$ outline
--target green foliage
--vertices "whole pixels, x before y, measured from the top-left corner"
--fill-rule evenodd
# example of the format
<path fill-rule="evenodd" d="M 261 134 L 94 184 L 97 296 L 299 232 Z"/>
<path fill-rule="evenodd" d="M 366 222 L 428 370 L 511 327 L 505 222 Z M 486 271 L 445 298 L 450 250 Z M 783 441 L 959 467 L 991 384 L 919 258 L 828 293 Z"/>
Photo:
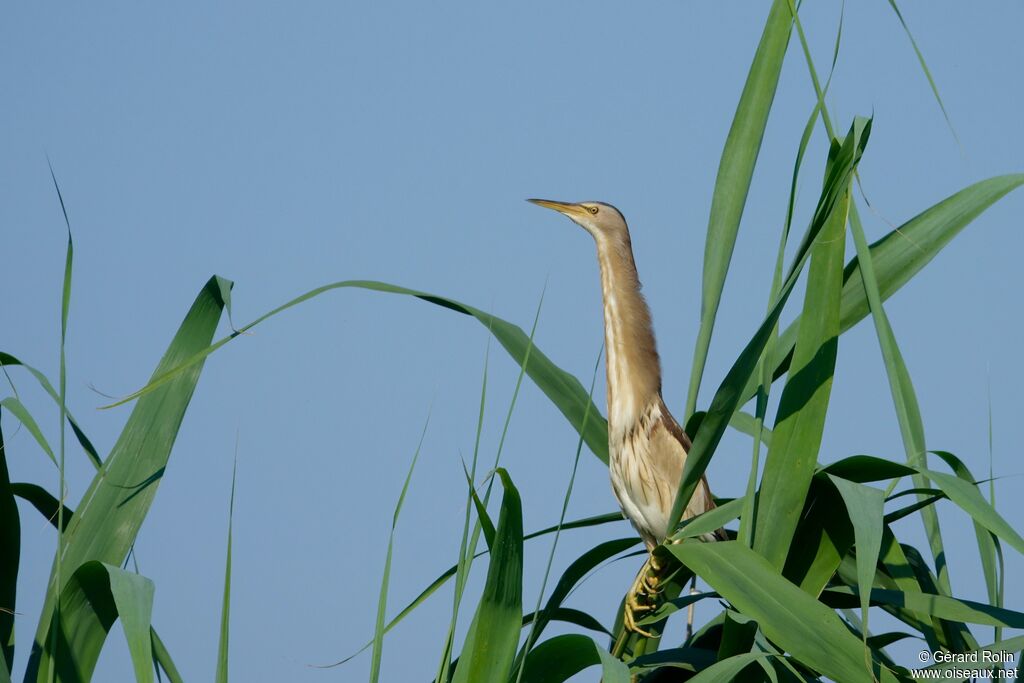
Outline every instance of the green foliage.
<path fill-rule="evenodd" d="M 596 666 L 606 682 L 678 680 L 907 681 L 912 677 L 885 650 L 905 638 L 921 638 L 930 649 L 969 654 L 980 650 L 972 625 L 995 629 L 991 649 L 1020 650 L 1024 635 L 1002 636 L 1003 629 L 1024 630 L 1024 613 L 1003 605 L 1003 546 L 1024 554 L 1024 537 L 1003 518 L 959 457 L 944 451 L 929 451 L 911 377 L 884 304 L 977 217 L 1024 182 L 1024 173 L 999 176 L 975 183 L 928 208 L 869 245 L 853 190 L 873 122 L 856 117 L 844 137 L 837 137 L 798 15 L 793 0 L 774 0 L 746 79 L 718 168 L 705 246 L 701 308 L 686 413 L 693 441 L 672 514 L 673 542 L 655 551 L 680 564 L 663 588 L 665 603 L 639 621 L 657 634 L 650 639 L 624 633 L 621 614 L 610 630 L 592 615 L 593 607 L 570 605 L 574 589 L 609 561 L 643 555 L 636 537 L 604 539 L 567 563 L 549 593 L 546 579 L 532 612 L 523 613 L 523 561 L 530 539 L 618 521 L 618 512 L 565 522 L 524 535 L 519 492 L 496 458 L 486 494 L 477 494 L 479 442 L 488 389 L 485 369 L 458 561 L 389 620 L 387 612 L 394 533 L 419 449 L 398 496 L 381 579 L 373 637 L 355 654 L 371 648 L 371 681 L 380 677 L 385 634 L 454 578 L 454 601 L 435 679 L 439 682 L 514 681 L 556 683 Z M 349 279 L 315 288 L 236 329 L 230 318 L 231 282 L 215 276 L 203 287 L 146 386 L 118 403 L 137 402 L 108 458 L 102 460 L 67 406 L 64 344 L 70 320 L 73 247 L 69 225 L 61 303 L 60 374 L 56 389 L 43 373 L 0 351 L 0 366 L 27 372 L 58 407 L 61 429 L 59 447 L 53 447 L 17 394 L 0 398 L 0 410 L 18 421 L 64 477 L 67 426 L 98 473 L 74 510 L 38 483 L 11 481 L 0 435 L 0 683 L 8 681 L 16 659 L 13 627 L 23 525 L 14 498 L 26 500 L 57 530 L 57 553 L 27 665 L 26 681 L 89 681 L 112 624 L 121 620 L 137 680 L 183 680 L 151 621 L 154 587 L 151 580 L 122 568 L 154 498 L 205 360 L 257 324 L 334 289 L 406 295 L 479 321 L 510 356 L 575 430 L 592 453 L 607 464 L 607 424 L 581 381 L 557 365 L 520 326 L 453 299 L 381 282 Z M 767 311 L 703 411 L 696 410 L 713 331 L 752 178 L 793 28 L 797 31 L 817 99 L 798 146 Z M 820 453 L 842 334 L 871 315 L 905 449 L 902 463 L 874 456 Z M 755 438 L 747 491 L 693 520 L 680 517 L 729 425 Z M 935 506 L 941 499 L 972 519 L 989 603 L 957 598 L 978 592 L 952 588 Z M 797 216 L 794 198 L 808 143 L 819 118 L 831 144 L 813 214 Z M 234 479 L 231 494 L 217 680 L 227 680 Z M 689 638 L 661 646 L 664 625 L 698 602 L 716 611 Z M 931 560 L 895 535 L 895 520 L 920 517 L 927 535 Z M 778 323 L 808 264 L 802 310 L 781 334 Z M 466 594 L 468 572 L 480 557 L 488 561 L 482 594 Z M 702 537 L 740 518 L 738 540 L 706 543 Z M 455 636 L 464 596 L 474 604 L 472 620 L 460 645 Z M 880 610 L 902 623 L 900 632 L 870 633 Z M 503 485 L 497 524 L 491 520 L 489 493 L 496 478 Z M 807 225 L 788 264 L 784 260 L 793 223 Z M 683 595 L 684 583 L 695 573 L 713 590 Z M 769 416 L 767 398 L 776 380 L 782 385 L 778 411 Z M 945 116 L 934 79 L 911 36 L 919 63 Z M 588 633 L 565 633 L 542 639 L 553 622 Z M 233 332 L 213 342 L 224 309 Z M 848 228 L 857 257 L 843 264 Z M 110 485 L 110 481 L 141 482 L 132 488 Z M 910 33 L 895 3 L 889 2 L 899 22 Z M 759 458 L 762 443 L 768 448 L 762 473 Z M 516 399 L 509 403 L 502 444 Z M 476 552 L 480 534 L 488 549 Z M 594 641 L 609 636 L 611 648 Z"/>

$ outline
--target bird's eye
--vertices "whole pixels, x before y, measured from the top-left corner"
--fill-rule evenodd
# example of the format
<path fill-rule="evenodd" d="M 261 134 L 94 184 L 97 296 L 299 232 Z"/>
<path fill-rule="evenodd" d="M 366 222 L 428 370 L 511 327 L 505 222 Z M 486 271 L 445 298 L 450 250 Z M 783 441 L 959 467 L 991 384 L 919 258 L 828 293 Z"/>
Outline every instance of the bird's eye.
<path fill-rule="evenodd" d="M 593 206 L 586 207 L 590 213 L 590 214 L 595 215 L 597 214 L 599 210 L 597 206 Z"/>

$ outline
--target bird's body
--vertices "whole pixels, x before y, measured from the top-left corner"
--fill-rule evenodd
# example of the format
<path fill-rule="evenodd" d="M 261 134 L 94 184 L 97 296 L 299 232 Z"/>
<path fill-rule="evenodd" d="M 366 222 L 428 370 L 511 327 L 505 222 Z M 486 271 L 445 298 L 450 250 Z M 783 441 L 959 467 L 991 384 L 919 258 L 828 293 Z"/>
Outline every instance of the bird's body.
<path fill-rule="evenodd" d="M 530 200 L 563 213 L 586 229 L 595 239 L 600 270 L 603 300 L 607 379 L 609 467 L 613 490 L 623 512 L 640 534 L 649 550 L 664 541 L 669 532 L 668 523 L 690 444 L 688 437 L 666 407 L 661 394 L 661 370 L 648 307 L 642 295 L 627 225 L 620 212 L 610 205 L 596 202 L 569 204 L 544 200 Z M 688 518 L 714 507 L 706 480 L 702 480 L 686 508 L 683 517 Z"/>

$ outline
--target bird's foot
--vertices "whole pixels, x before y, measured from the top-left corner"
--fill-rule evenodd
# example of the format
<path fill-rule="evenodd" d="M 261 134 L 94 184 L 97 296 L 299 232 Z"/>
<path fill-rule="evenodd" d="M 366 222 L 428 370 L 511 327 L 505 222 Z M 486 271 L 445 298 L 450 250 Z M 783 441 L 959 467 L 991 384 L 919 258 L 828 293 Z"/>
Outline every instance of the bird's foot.
<path fill-rule="evenodd" d="M 624 626 L 629 631 L 648 638 L 655 637 L 649 632 L 644 630 L 637 624 L 637 620 L 656 610 L 661 605 L 663 586 L 662 576 L 665 566 L 652 555 L 639 572 L 627 597 L 624 612 Z"/>

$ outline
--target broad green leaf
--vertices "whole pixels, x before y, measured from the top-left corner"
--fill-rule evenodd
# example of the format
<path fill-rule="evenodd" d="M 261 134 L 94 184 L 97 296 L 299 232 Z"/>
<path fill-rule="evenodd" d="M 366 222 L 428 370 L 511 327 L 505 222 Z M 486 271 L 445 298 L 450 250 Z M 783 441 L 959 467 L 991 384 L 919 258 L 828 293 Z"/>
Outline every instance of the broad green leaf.
<path fill-rule="evenodd" d="M 854 529 L 858 586 L 861 592 L 860 606 L 861 610 L 862 632 L 866 641 L 868 630 L 869 597 L 867 593 L 871 588 L 880 551 L 883 528 L 884 493 L 880 490 L 830 475 L 829 478 L 836 487 L 845 503 L 849 517 Z"/>
<path fill-rule="evenodd" d="M 0 555 L 0 678 L 6 671 L 7 679 L 13 664 L 15 639 L 14 618 L 16 610 L 17 581 L 19 572 L 21 539 L 20 532 L 20 516 L 11 486 L 8 469 L 2 429 L 0 429 L 0 547 L 3 551 Z"/>
<path fill-rule="evenodd" d="M 397 524 L 429 424 L 429 415 L 428 415 L 394 509 L 392 523 L 389 533 L 387 549 L 379 593 L 371 662 L 370 682 L 375 683 L 379 680 L 387 601 L 392 558 L 394 537 Z"/>
<path fill-rule="evenodd" d="M 741 613 L 757 622 L 766 636 L 805 665 L 834 680 L 852 683 L 872 681 L 872 672 L 864 667 L 862 644 L 844 625 L 836 613 L 782 577 L 766 559 L 738 542 L 697 543 L 687 542 L 667 547 L 683 563 L 694 570 Z M 888 669 L 876 667 L 873 674 L 883 683 L 897 680 Z"/>
<path fill-rule="evenodd" d="M 56 593 L 62 588 L 56 581 L 58 574 L 68 578 L 84 563 L 94 560 L 117 566 L 123 562 L 137 535 L 151 504 L 167 463 L 172 446 L 202 369 L 202 363 L 194 363 L 138 401 L 112 451 L 86 491 L 66 532 L 64 552 L 54 568 L 42 611 L 26 679 L 46 681 L 45 670 L 50 664 L 41 662 L 43 640 L 50 631 Z M 216 278 L 211 278 L 198 296 L 153 375 L 159 377 L 209 346 L 222 309 Z"/>
<path fill-rule="evenodd" d="M 758 498 L 753 548 L 779 569 L 783 567 L 814 472 L 823 433 L 838 349 L 839 323 L 839 299 L 845 243 L 845 228 L 849 209 L 850 197 L 848 186 L 835 210 L 831 212 L 815 241 L 812 249 L 801 324 L 787 381 L 783 390 L 773 431 L 772 445 L 768 448 Z M 833 142 L 828 165 L 838 162 L 840 144 Z"/>
<path fill-rule="evenodd" d="M 715 532 L 729 522 L 740 516 L 745 504 L 745 498 L 740 497 L 729 501 L 696 516 L 685 520 L 681 524 L 680 529 L 672 537 L 673 541 L 696 537 Z"/>
<path fill-rule="evenodd" d="M 216 673 L 215 679 L 216 683 L 227 683 L 229 679 L 229 653 L 231 586 L 232 564 L 233 526 L 233 515 L 237 466 L 237 451 L 233 464 L 231 489 L 230 493 L 224 586 L 222 600 L 220 632 Z"/>
<path fill-rule="evenodd" d="M 813 478 L 803 509 L 804 513 L 797 527 L 783 570 L 783 576 L 815 598 L 831 579 L 854 543 L 855 538 L 846 505 L 836 489 L 825 476 L 819 475 Z"/>
<path fill-rule="evenodd" d="M 541 643 L 531 651 L 526 659 L 522 681 L 529 683 L 562 683 L 581 671 L 599 664 L 602 668 L 602 682 L 607 683 L 631 683 L 629 670 L 624 663 L 612 657 L 587 636 L 576 634 L 565 634 L 550 639 Z"/>
<path fill-rule="evenodd" d="M 695 349 L 685 415 L 687 419 L 695 412 L 698 393 L 710 345 L 714 325 L 753 173 L 780 75 L 792 27 L 792 18 L 786 0 L 774 0 L 771 8 L 727 137 L 718 169 L 708 225 L 703 267 L 701 318 Z"/>
<path fill-rule="evenodd" d="M 860 159 L 870 134 L 871 121 L 857 117 L 854 122 L 825 181 L 823 190 L 807 232 L 802 240 L 775 304 L 727 374 L 715 395 L 700 428 L 696 432 L 669 518 L 669 528 L 675 528 L 681 518 L 685 505 L 691 498 L 734 412 L 738 408 L 742 389 L 755 371 L 758 361 L 787 300 L 809 255 L 811 246 L 830 215 L 836 210 L 847 190 L 854 170 Z"/>
<path fill-rule="evenodd" d="M 871 605 L 894 605 L 924 615 L 937 617 L 946 620 L 1012 628 L 1024 628 L 1024 613 L 968 600 L 963 600 L 941 595 L 916 592 L 907 592 L 875 588 L 870 591 L 869 597 Z M 846 607 L 859 604 L 859 591 L 851 587 L 836 587 L 826 589 L 821 596 L 822 602 L 833 607 Z"/>
<path fill-rule="evenodd" d="M 522 613 L 522 574 L 523 552 L 522 511 L 520 497 L 508 474 L 502 467 L 495 473 L 500 477 L 504 490 L 495 540 L 482 596 L 466 637 L 453 680 L 457 683 L 506 683 L 511 670 L 521 627 Z"/>
<path fill-rule="evenodd" d="M 72 574 L 64 588 L 61 601 L 61 621 L 53 624 L 59 631 L 54 639 L 46 639 L 42 665 L 39 670 L 40 679 L 51 674 L 50 667 L 56 666 L 54 673 L 57 681 L 89 681 L 91 677 L 107 635 L 116 619 L 120 618 L 128 645 L 137 681 L 144 683 L 153 682 L 151 627 L 150 623 L 154 588 L 152 582 L 144 577 L 98 561 L 90 561 L 83 564 Z M 50 642 L 56 643 L 56 657 L 50 650 Z"/>

